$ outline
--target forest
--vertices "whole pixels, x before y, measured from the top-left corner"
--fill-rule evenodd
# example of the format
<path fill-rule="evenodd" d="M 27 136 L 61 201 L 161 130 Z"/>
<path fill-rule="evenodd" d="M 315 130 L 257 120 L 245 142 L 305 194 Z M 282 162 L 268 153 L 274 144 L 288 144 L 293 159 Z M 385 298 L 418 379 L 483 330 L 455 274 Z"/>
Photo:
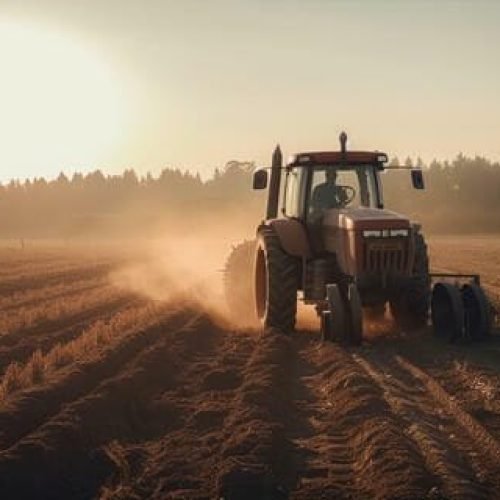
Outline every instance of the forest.
<path fill-rule="evenodd" d="M 44 238 L 121 237 L 154 234 L 160 229 L 166 229 L 172 224 L 201 224 L 206 217 L 234 217 L 257 222 L 264 212 L 265 194 L 251 190 L 251 178 L 256 165 L 252 162 L 231 161 L 221 168 L 216 168 L 210 179 L 202 180 L 199 174 L 167 167 L 157 176 L 148 175 L 140 176 L 132 169 L 125 170 L 121 175 L 105 175 L 99 170 L 86 174 L 75 173 L 70 179 L 62 172 L 57 179 L 48 181 L 42 178 L 22 181 L 14 180 L 5 185 L 0 185 L 0 238 Z M 445 234 L 468 233 L 492 233 L 500 231 L 500 164 L 481 157 L 469 158 L 460 154 L 452 161 L 434 161 L 427 165 L 420 160 L 405 159 L 405 166 L 415 165 L 423 168 L 426 187 L 424 191 L 413 190 L 408 171 L 385 171 L 383 177 L 385 207 L 406 214 L 423 225 L 427 232 Z M 400 164 L 399 159 L 393 158 L 391 164 Z"/>

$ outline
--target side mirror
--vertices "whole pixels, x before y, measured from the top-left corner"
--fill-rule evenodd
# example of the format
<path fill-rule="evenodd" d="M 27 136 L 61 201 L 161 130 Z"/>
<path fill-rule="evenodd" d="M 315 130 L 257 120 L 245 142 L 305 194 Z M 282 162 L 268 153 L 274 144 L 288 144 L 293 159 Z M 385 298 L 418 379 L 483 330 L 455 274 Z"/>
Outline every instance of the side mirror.
<path fill-rule="evenodd" d="M 267 187 L 268 179 L 268 174 L 266 170 L 260 169 L 254 173 L 253 178 L 253 189 L 264 189 Z"/>
<path fill-rule="evenodd" d="M 411 172 L 411 177 L 413 188 L 422 190 L 425 189 L 424 181 L 423 177 L 423 173 L 421 169 L 412 169 Z"/>

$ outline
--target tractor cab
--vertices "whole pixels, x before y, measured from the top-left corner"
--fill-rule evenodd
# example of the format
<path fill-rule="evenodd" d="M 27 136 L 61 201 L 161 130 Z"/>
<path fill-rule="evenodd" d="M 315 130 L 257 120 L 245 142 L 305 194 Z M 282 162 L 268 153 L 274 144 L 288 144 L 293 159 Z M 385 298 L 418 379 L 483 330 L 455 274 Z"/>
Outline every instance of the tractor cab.
<path fill-rule="evenodd" d="M 386 155 L 367 153 L 359 153 L 339 155 L 338 153 L 318 152 L 295 155 L 285 169 L 286 173 L 283 200 L 281 212 L 284 216 L 297 218 L 307 223 L 316 223 L 328 209 L 377 208 L 383 208 L 382 191 L 378 172 L 383 168 L 380 160 L 386 161 Z"/>

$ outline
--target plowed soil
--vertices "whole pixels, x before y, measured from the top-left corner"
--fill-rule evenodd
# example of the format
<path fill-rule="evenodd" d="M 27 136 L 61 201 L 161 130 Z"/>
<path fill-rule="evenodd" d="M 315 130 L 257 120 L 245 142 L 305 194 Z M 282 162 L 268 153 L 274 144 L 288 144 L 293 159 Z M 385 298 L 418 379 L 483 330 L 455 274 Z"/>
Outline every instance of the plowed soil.
<path fill-rule="evenodd" d="M 271 330 L 262 333 L 235 328 L 190 293 L 169 294 L 164 301 L 153 300 L 109 276 L 125 264 L 105 256 L 86 260 L 61 253 L 61 267 L 67 269 L 67 281 L 57 266 L 57 256 L 26 252 L 25 265 L 35 268 L 32 280 L 23 272 L 23 258 L 17 255 L 10 274 L 4 269 L 0 296 L 0 498 L 70 499 L 193 498 L 255 499 L 500 498 L 500 337 L 497 330 L 489 341 L 478 344 L 447 344 L 433 337 L 430 328 L 409 334 L 395 331 L 389 320 L 365 326 L 370 337 L 358 348 L 347 349 L 332 343 L 323 343 L 314 327 L 286 335 Z M 468 258 L 488 270 L 479 244 L 472 253 L 452 252 L 457 241 L 432 241 L 431 257 L 448 269 L 464 270 Z M 484 279 L 490 290 L 498 290 L 500 263 L 491 258 L 491 271 Z M 11 258 L 5 250 L 0 251 L 4 263 Z"/>

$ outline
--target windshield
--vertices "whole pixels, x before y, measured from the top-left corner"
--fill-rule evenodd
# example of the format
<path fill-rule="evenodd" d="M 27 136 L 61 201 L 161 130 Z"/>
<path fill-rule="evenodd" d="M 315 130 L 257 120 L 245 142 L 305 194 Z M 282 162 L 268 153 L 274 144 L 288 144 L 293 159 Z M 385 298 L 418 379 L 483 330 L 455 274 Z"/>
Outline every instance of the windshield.
<path fill-rule="evenodd" d="M 325 210 L 333 208 L 358 207 L 370 207 L 374 208 L 378 206 L 377 186 L 375 168 L 370 165 L 334 166 L 322 165 L 313 167 L 312 172 L 310 195 L 308 202 L 308 216 L 321 215 Z"/>

